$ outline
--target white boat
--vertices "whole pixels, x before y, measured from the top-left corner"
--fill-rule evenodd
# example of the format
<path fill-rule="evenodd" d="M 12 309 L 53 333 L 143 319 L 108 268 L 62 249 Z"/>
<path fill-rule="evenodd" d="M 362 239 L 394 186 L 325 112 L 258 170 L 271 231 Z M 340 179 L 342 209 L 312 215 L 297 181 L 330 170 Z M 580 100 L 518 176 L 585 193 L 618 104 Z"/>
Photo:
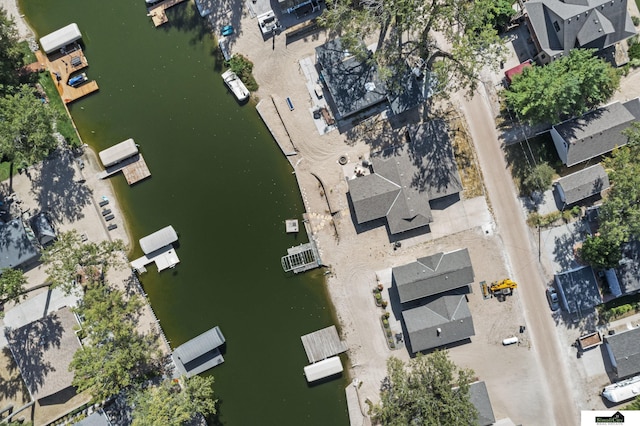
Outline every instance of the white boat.
<path fill-rule="evenodd" d="M 245 101 L 249 96 L 250 94 L 243 82 L 242 82 L 232 70 L 228 70 L 221 75 L 225 83 L 228 87 L 233 93 L 239 102 Z"/>

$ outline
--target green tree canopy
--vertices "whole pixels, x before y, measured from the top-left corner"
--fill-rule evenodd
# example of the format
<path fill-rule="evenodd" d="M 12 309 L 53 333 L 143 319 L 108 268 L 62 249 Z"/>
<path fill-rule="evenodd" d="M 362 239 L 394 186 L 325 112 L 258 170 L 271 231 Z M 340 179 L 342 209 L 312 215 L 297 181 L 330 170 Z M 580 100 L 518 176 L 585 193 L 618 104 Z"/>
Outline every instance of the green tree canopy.
<path fill-rule="evenodd" d="M 587 238 L 579 254 L 583 260 L 597 268 L 605 269 L 615 267 L 622 257 L 622 246 L 631 240 L 640 238 L 640 126 L 636 123 L 624 132 L 630 141 L 627 145 L 614 150 L 610 158 L 604 160 L 604 165 L 607 170 L 611 187 L 600 209 L 598 220 L 600 225 L 597 235 Z"/>
<path fill-rule="evenodd" d="M 159 386 L 150 386 L 135 393 L 133 399 L 134 409 L 132 415 L 133 419 L 132 426 L 180 426 L 190 421 L 197 413 L 207 416 L 216 413 L 216 401 L 213 390 L 214 377 L 210 376 L 203 378 L 199 376 L 194 376 L 188 379 L 184 379 L 184 389 L 168 380 L 163 381 Z"/>
<path fill-rule="evenodd" d="M 80 392 L 87 391 L 98 401 L 117 394 L 123 389 L 135 383 L 138 378 L 152 369 L 153 362 L 158 352 L 155 336 L 139 334 L 136 329 L 139 311 L 142 303 L 137 295 L 125 298 L 121 291 L 109 288 L 106 284 L 93 283 L 87 290 L 81 303 L 74 310 L 82 320 L 80 335 L 83 337 L 83 347 L 75 353 L 69 368 L 74 374 L 73 384 Z"/>
<path fill-rule="evenodd" d="M 376 62 L 381 75 L 389 84 L 398 83 L 393 78 L 403 74 L 407 63 L 414 65 L 424 61 L 424 68 L 435 78 L 431 80 L 437 84 L 437 92 L 444 96 L 458 89 L 468 89 L 469 94 L 476 88 L 480 69 L 487 64 L 496 64 L 502 58 L 503 48 L 494 26 L 500 7 L 494 0 L 478 0 L 471 2 L 464 0 L 327 0 L 327 8 L 320 18 L 321 24 L 340 35 L 343 43 L 348 49 L 363 59 L 370 56 L 362 48 L 362 41 L 370 36 L 377 37 L 377 45 L 373 58 Z"/>
<path fill-rule="evenodd" d="M 592 50 L 573 49 L 569 56 L 561 58 L 545 66 L 536 66 L 525 68 L 522 74 L 514 76 L 511 84 L 503 93 L 508 106 L 518 114 L 519 118 L 530 123 L 548 123 L 555 124 L 566 118 L 578 116 L 608 100 L 619 87 L 620 78 L 618 72 L 608 63 L 602 59 L 595 57 Z"/>
<path fill-rule="evenodd" d="M 425 356 L 419 355 L 406 365 L 399 359 L 392 357 L 387 360 L 387 375 L 381 389 L 381 402 L 372 407 L 373 420 L 382 425 L 395 425 L 399 426 L 414 425 L 471 425 L 477 423 L 478 413 L 474 405 L 470 402 L 469 387 L 474 374 L 472 370 L 460 369 L 449 359 L 446 351 L 437 351 Z"/>
<path fill-rule="evenodd" d="M 546 162 L 541 162 L 531 169 L 527 175 L 524 178 L 522 182 L 522 186 L 525 191 L 530 193 L 536 191 L 544 191 L 550 188 L 555 172 L 553 168 Z"/>
<path fill-rule="evenodd" d="M 6 95 L 0 99 L 0 154 L 4 159 L 23 167 L 33 164 L 46 158 L 57 146 L 57 142 L 53 135 L 52 124 L 54 120 L 54 110 L 43 104 L 35 95 L 34 89 L 25 85 L 21 85 L 16 93 Z"/>
<path fill-rule="evenodd" d="M 8 268 L 2 270 L 2 275 L 0 275 L 0 305 L 10 300 L 18 302 L 24 291 L 24 286 L 27 281 L 22 270 Z"/>
<path fill-rule="evenodd" d="M 13 20 L 8 17 L 5 10 L 0 7 L 0 96 L 4 96 L 5 94 L 12 93 L 19 84 L 19 70 L 24 64 L 24 55 L 18 44 L 18 36 L 17 29 Z"/>
<path fill-rule="evenodd" d="M 81 237 L 76 230 L 58 234 L 57 240 L 44 251 L 40 260 L 47 265 L 46 271 L 53 287 L 62 286 L 66 291 L 70 289 L 79 271 L 87 267 L 101 267 L 104 274 L 110 266 L 121 266 L 124 260 L 120 252 L 126 247 L 121 240 L 109 241 L 103 241 L 98 243 L 90 242 L 83 242 Z"/>

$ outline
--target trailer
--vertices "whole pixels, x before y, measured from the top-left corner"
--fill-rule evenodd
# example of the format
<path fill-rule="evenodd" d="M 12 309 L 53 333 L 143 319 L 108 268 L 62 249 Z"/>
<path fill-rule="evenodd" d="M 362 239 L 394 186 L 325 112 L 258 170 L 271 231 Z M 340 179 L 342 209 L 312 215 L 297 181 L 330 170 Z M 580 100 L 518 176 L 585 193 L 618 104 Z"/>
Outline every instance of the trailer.
<path fill-rule="evenodd" d="M 583 335 L 578 338 L 578 347 L 581 351 L 585 351 L 591 349 L 600 345 L 603 341 L 601 334 L 597 331 L 593 331 Z"/>

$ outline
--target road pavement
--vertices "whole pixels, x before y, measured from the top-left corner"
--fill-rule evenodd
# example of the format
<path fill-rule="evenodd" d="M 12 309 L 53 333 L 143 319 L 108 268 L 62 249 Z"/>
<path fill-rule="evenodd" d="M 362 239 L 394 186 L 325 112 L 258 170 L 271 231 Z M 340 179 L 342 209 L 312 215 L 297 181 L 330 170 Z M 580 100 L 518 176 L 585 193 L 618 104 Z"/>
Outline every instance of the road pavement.
<path fill-rule="evenodd" d="M 517 281 L 527 327 L 538 362 L 537 368 L 546 383 L 546 388 L 540 390 L 546 397 L 548 410 L 538 409 L 541 415 L 540 424 L 555 424 L 564 426 L 578 424 L 579 414 L 574 397 L 570 389 L 565 357 L 560 348 L 554 323 L 544 295 L 546 281 L 538 260 L 538 250 L 534 245 L 519 204 L 516 189 L 505 160 L 505 156 L 498 139 L 494 118 L 486 96 L 481 86 L 480 91 L 470 101 L 460 97 L 460 108 L 466 117 L 476 149 L 480 166 L 483 172 L 488 197 L 512 272 L 512 279 Z"/>

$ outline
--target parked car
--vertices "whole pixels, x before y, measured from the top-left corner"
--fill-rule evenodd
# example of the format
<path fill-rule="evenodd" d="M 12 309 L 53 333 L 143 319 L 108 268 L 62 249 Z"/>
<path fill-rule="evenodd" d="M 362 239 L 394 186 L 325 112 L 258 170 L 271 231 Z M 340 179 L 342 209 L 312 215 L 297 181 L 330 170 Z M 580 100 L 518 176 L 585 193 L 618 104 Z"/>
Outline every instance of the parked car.
<path fill-rule="evenodd" d="M 232 25 L 227 25 L 222 28 L 221 33 L 224 36 L 229 36 L 233 34 L 234 33 L 234 29 Z"/>
<path fill-rule="evenodd" d="M 551 311 L 555 311 L 559 309 L 559 300 L 558 295 L 554 287 L 548 287 L 546 291 L 546 295 Z"/>

